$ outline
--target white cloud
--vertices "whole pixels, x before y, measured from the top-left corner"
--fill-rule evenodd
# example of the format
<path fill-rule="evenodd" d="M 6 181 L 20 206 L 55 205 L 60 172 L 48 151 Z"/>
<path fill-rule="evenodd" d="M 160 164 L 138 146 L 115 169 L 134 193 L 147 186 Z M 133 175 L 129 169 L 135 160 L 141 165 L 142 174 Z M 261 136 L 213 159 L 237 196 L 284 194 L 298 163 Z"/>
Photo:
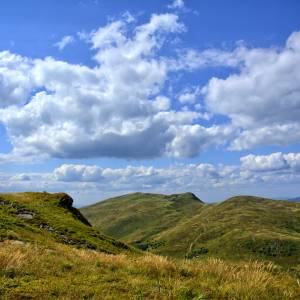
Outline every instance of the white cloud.
<path fill-rule="evenodd" d="M 110 47 L 114 45 L 116 46 L 120 46 L 122 44 L 126 41 L 126 37 L 124 36 L 126 23 L 124 21 L 120 20 L 111 23 L 104 27 L 100 27 L 97 31 L 93 32 L 90 38 L 94 48 L 99 48 L 97 49 L 108 47 Z"/>
<path fill-rule="evenodd" d="M 231 120 L 233 125 L 242 129 L 241 135 L 232 143 L 231 148 L 236 150 L 247 149 L 266 144 L 284 145 L 299 142 L 299 135 L 300 121 L 299 117 L 300 111 L 300 32 L 294 32 L 288 39 L 284 48 L 280 49 L 274 48 L 264 49 L 260 48 L 248 49 L 243 47 L 237 49 L 232 53 L 234 65 L 239 66 L 240 72 L 236 74 L 232 74 L 224 79 L 212 78 L 203 90 L 207 106 L 212 112 L 222 114 L 228 116 Z M 232 55 L 227 57 L 224 62 L 232 60 Z"/>
<path fill-rule="evenodd" d="M 209 49 L 200 52 L 193 49 L 170 49 L 166 52 L 162 51 L 174 37 L 186 30 L 175 13 L 152 14 L 148 22 L 140 24 L 129 14 L 124 14 L 121 18 L 82 36 L 90 45 L 94 54 L 95 67 L 72 64 L 49 57 L 42 59 L 30 59 L 6 51 L 0 52 L 0 120 L 4 126 L 13 148 L 12 153 L 0 155 L 0 162 L 23 160 L 34 157 L 76 158 L 111 157 L 140 159 L 167 156 L 197 156 L 202 150 L 226 145 L 235 150 L 249 149 L 257 146 L 274 144 L 283 146 L 299 142 L 300 83 L 300 33 L 292 33 L 283 48 L 251 49 L 239 44 L 233 51 Z M 212 78 L 204 88 L 197 87 L 185 88 L 172 81 L 174 77 L 180 77 L 185 72 L 215 66 L 231 67 L 231 75 L 224 79 Z M 218 119 L 217 114 L 226 115 L 225 122 Z M 204 104 L 196 100 L 204 96 Z"/>
<path fill-rule="evenodd" d="M 69 36 L 64 36 L 60 41 L 54 44 L 54 46 L 58 48 L 59 50 L 63 50 L 66 46 L 74 42 L 75 40 L 73 36 L 67 35 Z"/>
<path fill-rule="evenodd" d="M 87 182 L 92 181 L 90 182 L 100 181 L 102 177 L 102 169 L 95 166 L 77 165 L 70 165 L 64 164 L 54 170 L 54 177 L 57 181 L 74 182 L 82 181 Z"/>
<path fill-rule="evenodd" d="M 160 55 L 160 51 L 170 34 L 176 34 L 184 31 L 184 27 L 179 21 L 177 15 L 168 13 L 160 15 L 153 14 L 148 23 L 136 26 L 130 31 L 128 16 L 113 22 L 92 32 L 89 37 L 89 41 L 96 52 L 95 57 L 98 65 L 92 68 L 82 65 L 71 64 L 51 58 L 33 60 L 25 64 L 30 66 L 26 73 L 31 79 L 30 84 L 32 85 L 30 101 L 24 106 L 21 100 L 18 106 L 9 106 L 0 111 L 0 119 L 6 127 L 8 135 L 16 153 L 22 156 L 38 157 L 47 155 L 51 157 L 64 158 L 115 157 L 138 159 L 165 156 L 196 155 L 209 145 L 216 145 L 223 129 L 219 128 L 220 134 L 214 134 L 215 128 L 207 128 L 194 124 L 199 118 L 203 118 L 204 114 L 191 111 L 176 111 L 172 109 L 171 99 L 163 93 L 169 74 L 174 71 L 172 64 L 168 64 L 171 58 Z M 19 57 L 17 63 L 13 66 L 14 70 L 22 69 L 22 62 L 28 59 Z M 193 137 L 199 140 L 194 147 Z M 182 142 L 191 144 L 183 147 Z"/>
<path fill-rule="evenodd" d="M 164 96 L 157 96 L 153 102 L 153 106 L 155 110 L 160 111 L 165 111 L 169 109 L 171 104 L 169 98 Z"/>
<path fill-rule="evenodd" d="M 188 93 L 181 94 L 178 98 L 181 103 L 194 103 L 196 99 L 196 95 L 194 93 L 190 93 L 186 92 Z"/>
<path fill-rule="evenodd" d="M 196 102 L 198 97 L 200 96 L 200 91 L 199 87 L 195 87 L 197 88 L 190 89 L 186 89 L 179 95 L 178 100 L 183 104 L 192 104 Z"/>
<path fill-rule="evenodd" d="M 17 174 L 11 177 L 10 180 L 15 181 L 29 181 L 31 180 L 30 176 L 24 173 L 19 173 L 21 174 Z"/>
<path fill-rule="evenodd" d="M 172 141 L 168 146 L 169 156 L 186 157 L 193 157 L 197 155 L 202 149 L 206 149 L 212 147 L 222 144 L 222 140 L 225 144 L 230 137 L 233 133 L 232 129 L 230 127 L 218 126 L 213 126 L 209 128 L 204 127 L 198 124 L 193 125 L 186 125 L 179 128 L 177 127 L 173 127 L 171 128 L 174 133 L 175 138 Z"/>
<path fill-rule="evenodd" d="M 276 152 L 278 153 L 273 153 L 269 155 L 255 155 L 251 154 L 241 158 L 242 167 L 244 170 L 264 172 L 273 171 L 279 171 L 286 170 L 289 172 L 296 172 L 300 171 L 300 153 L 292 153 L 284 154 L 280 152 Z"/>
<path fill-rule="evenodd" d="M 194 70 L 201 69 L 209 67 L 225 67 L 236 68 L 242 66 L 243 58 L 247 49 L 243 45 L 239 45 L 237 48 L 232 51 L 226 51 L 222 49 L 209 48 L 204 50 L 200 52 L 194 49 L 184 49 L 181 53 L 181 58 L 179 68 L 185 68 L 190 70 Z"/>
<path fill-rule="evenodd" d="M 256 156 L 252 154 L 242 157 L 241 160 L 243 169 L 245 169 L 251 171 L 271 171 L 280 170 L 288 168 L 288 165 L 282 153 L 278 152 L 279 153 L 274 153 L 270 155 L 268 155 Z"/>
<path fill-rule="evenodd" d="M 278 198 L 286 193 L 286 197 L 290 195 L 293 187 L 293 195 L 297 195 L 300 178 L 300 153 L 272 153 L 262 156 L 249 155 L 241 158 L 241 165 L 229 165 L 204 163 L 194 164 L 175 164 L 165 167 L 128 166 L 123 168 L 103 168 L 97 165 L 71 164 L 63 164 L 49 173 L 22 173 L 18 174 L 0 173 L 0 187 L 2 191 L 21 191 L 28 190 L 65 191 L 70 193 L 75 197 L 77 206 L 87 204 L 81 199 L 94 200 L 99 200 L 110 196 L 139 191 L 166 193 L 173 193 L 190 191 L 200 195 L 207 195 L 208 199 L 220 200 L 227 196 L 242 194 L 262 194 L 266 196 Z M 280 186 L 280 196 L 277 192 L 276 186 Z M 219 199 L 211 195 L 218 195 Z"/>
<path fill-rule="evenodd" d="M 184 1 L 182 0 L 175 0 L 171 3 L 173 4 L 168 5 L 168 8 L 173 9 L 180 9 L 184 8 L 185 4 L 184 6 Z"/>
<path fill-rule="evenodd" d="M 0 108 L 18 104 L 23 104 L 27 101 L 31 91 L 34 85 L 33 81 L 30 75 L 30 71 L 32 67 L 32 62 L 31 60 L 18 55 L 13 54 L 8 51 L 2 51 L 0 54 Z"/>
<path fill-rule="evenodd" d="M 284 155 L 284 157 L 290 167 L 291 168 L 296 171 L 300 171 L 300 153 L 291 153 Z"/>
<path fill-rule="evenodd" d="M 87 32 L 83 30 L 76 33 L 77 37 L 78 35 L 79 40 L 86 42 L 89 42 L 90 40 L 90 33 Z"/>
<path fill-rule="evenodd" d="M 244 129 L 232 142 L 229 149 L 233 150 L 237 150 L 250 149 L 258 146 L 265 145 L 273 145 L 284 146 L 292 144 L 299 142 L 300 138 L 300 124 L 293 122 L 294 123 L 280 124 L 274 124 L 267 126 L 263 126 L 258 128 Z"/>

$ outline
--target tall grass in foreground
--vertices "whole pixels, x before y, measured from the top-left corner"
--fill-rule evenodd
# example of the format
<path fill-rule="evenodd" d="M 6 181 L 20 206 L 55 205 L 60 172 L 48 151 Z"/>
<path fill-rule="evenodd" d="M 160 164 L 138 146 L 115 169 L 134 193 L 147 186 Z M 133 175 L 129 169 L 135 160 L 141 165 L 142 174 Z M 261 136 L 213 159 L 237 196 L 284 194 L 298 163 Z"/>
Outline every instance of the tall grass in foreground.
<path fill-rule="evenodd" d="M 29 244 L 21 245 L 8 242 L 0 243 L 0 299 L 141 299 L 281 299 L 300 299 L 300 283 L 296 276 L 289 274 L 272 263 L 265 263 L 254 261 L 235 263 L 217 259 L 195 260 L 188 261 L 182 260 L 171 260 L 164 257 L 149 254 L 137 256 L 117 255 L 110 255 L 88 250 L 80 250 L 67 246 L 55 244 L 45 247 L 37 246 Z"/>

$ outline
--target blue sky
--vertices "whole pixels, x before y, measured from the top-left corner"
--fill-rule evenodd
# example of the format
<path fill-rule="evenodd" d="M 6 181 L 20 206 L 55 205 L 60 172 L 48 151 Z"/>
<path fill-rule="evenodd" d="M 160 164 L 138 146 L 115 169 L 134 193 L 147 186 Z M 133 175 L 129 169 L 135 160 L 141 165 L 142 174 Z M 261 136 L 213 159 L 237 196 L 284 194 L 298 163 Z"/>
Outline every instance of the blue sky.
<path fill-rule="evenodd" d="M 82 205 L 111 196 L 136 191 L 169 193 L 192 191 L 205 201 L 217 201 L 236 194 L 251 194 L 277 198 L 299 196 L 300 167 L 300 36 L 299 1 L 181 1 L 107 1 L 103 0 L 61 1 L 1 1 L 0 9 L 0 191 L 40 190 L 69 192 L 75 199 L 77 205 Z"/>

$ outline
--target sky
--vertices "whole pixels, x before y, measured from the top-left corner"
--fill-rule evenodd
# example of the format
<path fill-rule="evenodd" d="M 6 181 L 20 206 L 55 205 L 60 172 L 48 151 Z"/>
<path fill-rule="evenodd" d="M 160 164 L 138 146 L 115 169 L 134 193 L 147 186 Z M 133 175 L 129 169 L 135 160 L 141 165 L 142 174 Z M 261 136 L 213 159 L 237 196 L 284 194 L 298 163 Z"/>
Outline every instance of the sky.
<path fill-rule="evenodd" d="M 177 0 L 173 1 L 101 0 L 29 0 L 23 1 L 0 1 L 0 192 L 32 191 L 67 192 L 74 198 L 76 207 L 83 206 L 113 196 L 134 192 L 175 193 L 192 192 L 205 202 L 220 201 L 235 195 L 246 194 L 275 198 L 292 198 L 300 195 L 300 2 L 296 0 L 244 0 Z"/>

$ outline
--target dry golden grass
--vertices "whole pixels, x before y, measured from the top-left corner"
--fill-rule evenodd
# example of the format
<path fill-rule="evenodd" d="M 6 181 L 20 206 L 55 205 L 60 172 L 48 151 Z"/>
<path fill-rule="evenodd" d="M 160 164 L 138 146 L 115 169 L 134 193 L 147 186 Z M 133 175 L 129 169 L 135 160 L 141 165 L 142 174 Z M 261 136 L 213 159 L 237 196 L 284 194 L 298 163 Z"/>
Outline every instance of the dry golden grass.
<path fill-rule="evenodd" d="M 190 261 L 184 260 L 171 260 L 163 257 L 150 254 L 142 256 L 122 255 L 111 255 L 89 250 L 80 250 L 64 245 L 54 245 L 51 249 L 31 244 L 20 245 L 9 242 L 0 243 L 0 299 L 7 299 L 163 299 L 294 299 L 300 299 L 300 283 L 296 276 L 290 275 L 274 264 L 254 261 L 234 263 L 217 259 L 197 260 Z"/>

